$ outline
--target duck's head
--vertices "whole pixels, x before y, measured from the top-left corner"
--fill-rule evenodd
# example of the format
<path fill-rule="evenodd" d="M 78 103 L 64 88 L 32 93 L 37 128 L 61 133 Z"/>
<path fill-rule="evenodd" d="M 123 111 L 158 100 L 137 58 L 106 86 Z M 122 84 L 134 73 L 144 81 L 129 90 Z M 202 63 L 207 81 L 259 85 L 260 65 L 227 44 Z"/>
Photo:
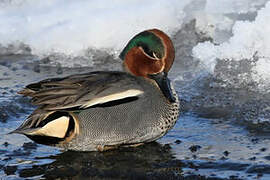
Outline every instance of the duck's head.
<path fill-rule="evenodd" d="M 147 30 L 140 33 L 134 36 L 128 43 L 121 53 L 119 57 L 123 60 L 124 65 L 128 72 L 136 76 L 141 76 L 145 78 L 152 79 L 156 82 L 166 98 L 171 102 L 176 102 L 172 92 L 169 79 L 168 80 L 167 75 L 173 63 L 175 55 L 175 52 L 173 44 L 170 38 L 163 32 L 157 29 L 150 29 L 152 30 Z"/>

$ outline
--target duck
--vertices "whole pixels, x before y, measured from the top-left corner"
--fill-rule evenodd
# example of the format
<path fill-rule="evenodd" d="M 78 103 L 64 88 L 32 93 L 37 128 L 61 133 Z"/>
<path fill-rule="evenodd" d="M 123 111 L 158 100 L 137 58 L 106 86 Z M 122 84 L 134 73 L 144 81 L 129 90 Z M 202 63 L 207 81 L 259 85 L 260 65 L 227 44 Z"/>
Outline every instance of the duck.
<path fill-rule="evenodd" d="M 179 101 L 178 96 L 171 82 L 168 77 L 168 73 L 173 64 L 175 56 L 175 50 L 172 42 L 168 35 L 162 31 L 157 29 L 149 29 L 136 34 L 127 44 L 118 57 L 123 60 L 123 67 L 124 71 L 97 71 L 57 78 L 46 79 L 39 82 L 27 85 L 24 89 L 17 93 L 31 98 L 31 103 L 37 107 L 18 128 L 11 132 L 24 135 L 36 143 L 46 145 L 58 147 L 66 150 L 81 151 L 105 151 L 122 147 L 134 147 L 155 141 L 165 135 L 175 124 L 179 116 Z"/>

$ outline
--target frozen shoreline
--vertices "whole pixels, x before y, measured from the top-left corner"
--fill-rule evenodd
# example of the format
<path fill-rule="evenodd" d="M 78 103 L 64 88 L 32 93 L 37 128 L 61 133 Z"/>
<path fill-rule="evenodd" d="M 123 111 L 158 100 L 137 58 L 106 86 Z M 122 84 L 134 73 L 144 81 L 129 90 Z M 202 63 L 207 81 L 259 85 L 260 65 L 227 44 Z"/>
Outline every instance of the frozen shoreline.
<path fill-rule="evenodd" d="M 245 73 L 239 73 L 235 76 L 239 82 L 253 81 L 258 84 L 258 91 L 268 93 L 270 86 L 270 74 L 268 70 L 270 66 L 270 40 L 268 36 L 270 32 L 270 26 L 267 22 L 270 17 L 270 2 L 266 0 L 255 1 L 249 0 L 241 0 L 236 3 L 232 0 L 224 0 L 217 2 L 212 0 L 156 1 L 149 1 L 142 6 L 138 0 L 133 0 L 132 2 L 116 1 L 110 5 L 103 0 L 87 2 L 81 0 L 71 3 L 65 3 L 61 0 L 52 1 L 16 0 L 0 2 L 0 27 L 0 55 L 15 54 L 31 54 L 36 55 L 38 59 L 50 58 L 52 64 L 68 67 L 85 66 L 93 66 L 94 60 L 100 56 L 112 56 L 117 59 L 117 55 L 121 49 L 133 35 L 140 31 L 150 28 L 158 28 L 173 36 L 187 24 L 195 20 L 195 32 L 204 40 L 196 42 L 193 47 L 191 56 L 199 61 L 202 66 L 197 67 L 196 71 L 203 70 L 215 75 L 215 70 L 218 70 L 217 61 L 231 61 L 231 64 L 238 64 L 233 61 L 245 61 L 253 67 L 244 69 Z M 222 81 L 230 81 L 232 77 L 223 76 Z M 227 69 L 234 71 L 228 64 Z M 234 84 L 242 87 L 241 82 Z M 250 76 L 246 76 L 249 72 Z"/>
<path fill-rule="evenodd" d="M 0 2 L 0 26 L 0 51 L 0 133 L 0 158 L 0 176 L 11 178 L 38 178 L 42 176 L 46 178 L 86 177 L 105 178 L 113 176 L 117 178 L 152 178 L 160 179 L 165 176 L 175 178 L 200 178 L 235 178 L 244 179 L 261 177 L 261 180 L 270 178 L 269 156 L 270 134 L 270 103 L 269 64 L 270 42 L 268 38 L 270 27 L 267 23 L 270 13 L 270 2 L 265 1 L 241 0 L 237 2 L 230 0 L 217 1 L 213 0 L 157 1 L 154 6 L 152 0 L 142 8 L 138 0 L 132 0 L 133 6 L 129 8 L 121 0 L 114 5 L 105 6 L 103 0 L 92 6 L 91 12 L 86 11 L 89 2 L 77 1 L 72 4 L 73 11 L 66 12 L 72 5 L 64 5 L 62 0 L 39 1 L 35 0 L 13 0 Z M 181 116 L 173 130 L 155 144 L 150 144 L 143 147 L 103 153 L 85 153 L 63 152 L 54 148 L 34 144 L 28 139 L 18 135 L 5 135 L 17 127 L 33 109 L 27 98 L 21 97 L 15 93 L 26 85 L 46 78 L 57 77 L 96 70 L 121 70 L 121 61 L 117 56 L 119 50 L 134 33 L 154 26 L 163 29 L 172 37 L 176 50 L 176 59 L 169 76 L 174 83 L 182 103 Z M 110 22 L 105 21 L 120 3 L 123 8 L 109 18 Z M 82 17 L 92 19 L 90 24 L 79 23 Z M 80 32 L 65 30 L 70 26 L 79 27 Z M 88 31 L 87 25 L 95 27 L 94 31 Z M 160 16 L 155 16 L 156 11 L 161 12 Z M 127 168 L 132 160 L 134 166 Z M 107 15 L 102 14 L 105 10 L 109 10 Z M 9 31 L 17 27 L 21 30 Z M 71 165 L 69 157 L 74 157 Z M 119 20 L 124 14 L 126 18 Z M 151 22 L 143 19 L 150 18 Z M 263 39 L 260 35 L 268 36 Z M 12 40 L 17 43 L 9 44 Z M 92 17 L 97 10 L 96 17 Z M 143 13 L 134 14 L 134 11 Z M 81 5 L 86 5 L 81 10 Z"/>

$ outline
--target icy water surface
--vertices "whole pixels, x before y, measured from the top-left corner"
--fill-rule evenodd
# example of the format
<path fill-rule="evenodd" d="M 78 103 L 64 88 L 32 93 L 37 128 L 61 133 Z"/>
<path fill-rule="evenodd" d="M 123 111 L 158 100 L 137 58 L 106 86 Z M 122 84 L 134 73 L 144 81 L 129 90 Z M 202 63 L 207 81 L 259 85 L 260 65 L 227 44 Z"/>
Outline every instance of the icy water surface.
<path fill-rule="evenodd" d="M 197 63 L 196 60 L 189 59 L 189 64 L 179 60 L 180 58 L 187 59 L 191 57 L 180 55 L 178 50 L 175 64 L 170 75 L 174 82 L 182 103 L 181 115 L 175 127 L 165 136 L 156 142 L 135 148 L 126 148 L 102 153 L 94 152 L 63 152 L 56 148 L 39 145 L 20 135 L 6 135 L 10 131 L 15 129 L 29 115 L 33 109 L 27 98 L 16 95 L 16 92 L 29 83 L 46 78 L 63 76 L 76 73 L 81 73 L 96 70 L 116 70 L 121 69 L 121 61 L 101 51 L 95 59 L 90 67 L 81 67 L 65 68 L 51 62 L 50 58 L 40 60 L 36 57 L 31 55 L 8 55 L 0 57 L 1 80 L 0 85 L 1 100 L 0 105 L 0 130 L 1 134 L 0 143 L 0 176 L 6 179 L 17 179 L 24 178 L 37 179 L 41 178 L 46 179 L 64 179 L 68 177 L 76 179 L 87 179 L 91 177 L 97 179 L 111 178 L 122 179 L 217 179 L 270 179 L 270 148 L 269 125 L 268 121 L 259 121 L 260 117 L 269 117 L 268 104 L 270 97 L 266 94 L 260 94 L 244 88 L 226 87 L 221 86 L 217 75 L 201 74 L 193 70 Z M 182 42 L 182 38 L 187 37 L 186 27 L 190 36 L 194 36 L 192 33 L 193 21 L 173 36 L 177 50 Z M 227 68 L 227 64 L 221 64 L 220 68 Z M 187 45 L 186 51 L 190 50 Z"/>
<path fill-rule="evenodd" d="M 110 4 L 102 0 L 95 0 L 87 2 L 81 0 L 68 4 L 61 0 L 47 1 L 27 0 L 0 1 L 0 153 L 0 179 L 195 179 L 270 179 L 270 50 L 269 27 L 270 4 L 269 0 L 241 0 L 237 1 L 229 0 L 216 1 L 212 0 L 190 0 L 176 1 L 149 0 L 142 6 L 139 0 L 126 1 L 120 0 Z M 130 37 L 143 30 L 154 27 L 159 28 L 172 36 L 176 51 L 175 63 L 169 74 L 181 99 L 181 115 L 175 127 L 165 136 L 156 142 L 133 148 L 126 148 L 102 153 L 94 152 L 64 152 L 59 149 L 36 144 L 22 135 L 8 135 L 7 133 L 18 127 L 34 108 L 28 99 L 15 94 L 26 85 L 47 78 L 58 77 L 97 70 L 122 70 L 121 62 L 116 56 Z"/>

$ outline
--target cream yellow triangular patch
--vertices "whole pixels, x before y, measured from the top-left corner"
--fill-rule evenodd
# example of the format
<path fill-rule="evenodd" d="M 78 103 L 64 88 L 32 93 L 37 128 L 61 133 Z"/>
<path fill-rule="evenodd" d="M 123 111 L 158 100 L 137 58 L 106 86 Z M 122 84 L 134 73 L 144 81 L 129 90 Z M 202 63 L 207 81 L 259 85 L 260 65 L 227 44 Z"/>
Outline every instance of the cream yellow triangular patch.
<path fill-rule="evenodd" d="M 30 135 L 36 135 L 47 136 L 60 138 L 64 138 L 68 128 L 69 122 L 69 117 L 65 116 L 63 116 L 59 118 L 52 121 L 48 123 L 44 126 L 40 128 L 35 131 L 33 131 L 29 133 L 26 134 Z"/>

